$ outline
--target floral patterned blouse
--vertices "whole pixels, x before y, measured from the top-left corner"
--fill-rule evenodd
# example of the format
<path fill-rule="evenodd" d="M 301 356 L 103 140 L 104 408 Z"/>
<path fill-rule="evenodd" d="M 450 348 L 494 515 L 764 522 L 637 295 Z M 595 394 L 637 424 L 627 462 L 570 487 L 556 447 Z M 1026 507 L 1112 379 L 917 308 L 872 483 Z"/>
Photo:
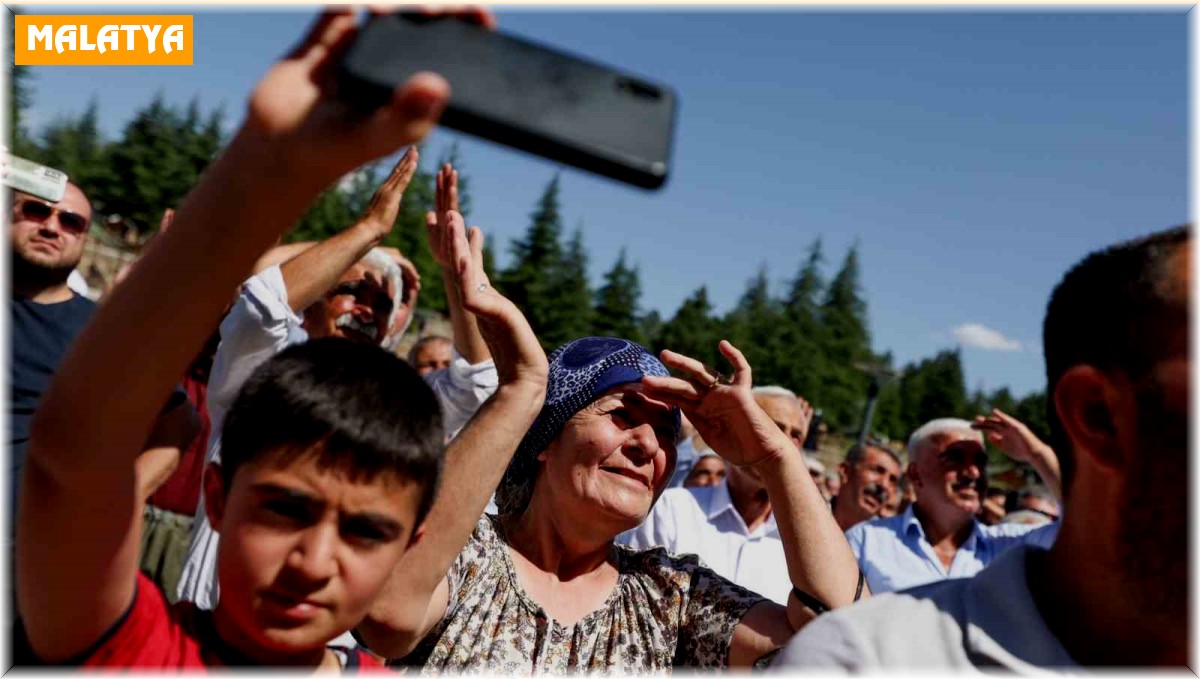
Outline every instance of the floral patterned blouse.
<path fill-rule="evenodd" d="M 423 666 L 426 672 L 478 671 L 512 673 L 588 671 L 631 672 L 663 671 L 672 666 L 726 667 L 733 631 L 748 610 L 766 599 L 727 580 L 702 565 L 695 555 L 673 556 L 658 548 L 639 552 L 617 545 L 618 584 L 604 605 L 569 627 L 555 621 L 521 589 L 507 546 L 495 527 L 496 516 L 484 515 L 448 574 L 450 593 L 447 614 L 409 655 L 395 664 Z"/>

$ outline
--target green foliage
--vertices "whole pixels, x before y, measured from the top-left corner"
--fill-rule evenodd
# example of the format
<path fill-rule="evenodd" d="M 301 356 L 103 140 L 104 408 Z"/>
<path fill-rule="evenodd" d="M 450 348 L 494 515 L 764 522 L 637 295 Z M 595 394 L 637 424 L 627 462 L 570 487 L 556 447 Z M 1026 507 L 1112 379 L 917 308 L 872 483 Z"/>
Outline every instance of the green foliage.
<path fill-rule="evenodd" d="M 33 148 L 33 158 L 42 164 L 64 171 L 73 183 L 78 184 L 92 200 L 95 210 L 103 209 L 108 201 L 106 191 L 112 184 L 115 178 L 109 163 L 110 148 L 101 137 L 98 126 L 98 104 L 94 98 L 82 115 L 77 118 L 65 118 L 54 121 L 42 132 L 40 142 Z"/>
<path fill-rule="evenodd" d="M 723 336 L 743 352 L 756 373 L 756 382 L 763 384 L 778 382 L 780 377 L 779 359 L 784 352 L 779 331 L 782 326 L 783 306 L 771 296 L 766 269 L 763 265 L 749 282 L 737 305 L 724 318 Z M 726 368 L 718 368 L 726 372 Z"/>
<path fill-rule="evenodd" d="M 622 337 L 643 344 L 647 341 L 643 335 L 643 326 L 638 314 L 641 291 L 638 269 L 628 266 L 626 259 L 626 251 L 622 248 L 614 265 L 604 276 L 604 283 L 596 293 L 592 330 L 593 335 Z"/>
<path fill-rule="evenodd" d="M 566 249 L 562 244 L 562 221 L 559 202 L 559 178 L 557 174 L 547 186 L 531 216 L 531 223 L 523 238 L 513 241 L 510 247 L 512 258 L 510 266 L 501 272 L 498 278 L 498 288 L 521 308 L 546 349 L 551 350 L 566 342 L 588 334 L 590 329 L 591 301 L 587 283 L 586 267 L 587 263 L 581 232 L 577 230 Z"/>
<path fill-rule="evenodd" d="M 588 255 L 580 228 L 564 239 L 559 177 L 553 177 L 536 203 L 525 235 L 509 244 L 511 255 L 507 268 L 496 269 L 494 241 L 485 243 L 484 266 L 492 282 L 524 311 L 547 350 L 587 334 L 615 335 L 638 341 L 656 351 L 667 348 L 690 355 L 727 373 L 728 368 L 716 345 L 727 338 L 744 351 L 753 366 L 756 384 L 779 384 L 792 389 L 820 408 L 831 430 L 857 434 L 870 378 L 862 368 L 874 366 L 895 371 L 896 377 L 883 382 L 871 431 L 892 439 L 903 439 L 915 428 L 933 417 L 971 417 L 997 407 L 1025 422 L 1041 438 L 1048 439 L 1044 393 L 1017 398 L 1008 389 L 967 394 L 959 350 L 954 349 L 896 368 L 890 354 L 872 352 L 857 244 L 847 251 L 832 279 L 824 277 L 826 258 L 820 237 L 812 241 L 780 296 L 773 295 L 765 266 L 752 275 L 735 307 L 718 317 L 704 286 L 696 289 L 666 321 L 655 309 L 641 314 L 641 284 L 638 267 L 623 249 L 595 291 L 588 284 Z M 20 124 L 33 96 L 31 71 L 20 67 L 13 69 L 12 147 L 15 153 L 66 171 L 90 195 L 98 214 L 118 213 L 144 232 L 156 229 L 163 209 L 177 205 L 222 145 L 220 111 L 203 114 L 197 101 L 180 110 L 159 97 L 135 114 L 117 141 L 105 140 L 99 132 L 95 100 L 80 116 L 53 121 L 32 138 Z M 470 180 L 456 144 L 445 150 L 434 166 L 419 169 L 404 196 L 396 223 L 383 245 L 396 247 L 412 261 L 423 278 L 419 311 L 446 313 L 447 301 L 438 266 L 429 251 L 424 214 L 434 206 L 436 167 L 450 161 L 459 172 L 459 201 L 464 217 L 470 214 Z M 390 166 L 377 163 L 363 167 L 320 195 L 288 236 L 288 241 L 320 241 L 339 233 L 359 219 Z"/>
<path fill-rule="evenodd" d="M 32 88 L 32 81 L 33 75 L 28 66 L 11 66 L 11 92 L 9 116 L 9 129 L 11 137 L 8 144 L 15 155 L 28 158 L 32 157 L 35 151 L 35 145 L 24 125 L 23 114 L 32 104 L 33 99 Z M 12 45 L 10 44 L 9 64 L 12 62 Z"/>
<path fill-rule="evenodd" d="M 693 357 L 711 366 L 720 366 L 717 346 L 722 334 L 720 324 L 712 315 L 713 309 L 705 286 L 702 286 L 683 302 L 674 316 L 662 326 L 661 330 L 651 342 L 652 348 L 656 354 L 665 348 Z"/>
<path fill-rule="evenodd" d="M 176 207 L 195 184 L 206 166 L 215 156 L 222 144 L 220 110 L 203 117 L 196 99 L 184 111 L 167 105 L 160 95 L 147 106 L 136 113 L 133 120 L 125 127 L 122 139 L 108 146 L 104 171 L 93 197 L 98 209 L 110 214 L 118 214 L 141 233 L 150 233 L 157 229 L 164 209 Z"/>

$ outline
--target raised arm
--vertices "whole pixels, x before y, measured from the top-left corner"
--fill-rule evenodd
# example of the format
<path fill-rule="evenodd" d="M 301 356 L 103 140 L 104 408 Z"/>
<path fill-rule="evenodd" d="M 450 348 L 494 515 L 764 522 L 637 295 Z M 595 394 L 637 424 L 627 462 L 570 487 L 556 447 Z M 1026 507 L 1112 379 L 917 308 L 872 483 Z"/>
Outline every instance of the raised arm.
<path fill-rule="evenodd" d="M 436 200 L 435 211 L 426 212 L 426 223 L 430 247 L 440 267 L 447 297 L 455 350 L 471 364 L 478 364 L 490 358 L 490 352 L 480 332 L 474 315 L 465 309 L 461 302 L 462 295 L 458 288 L 458 277 L 454 273 L 449 244 L 445 236 L 448 232 L 446 220 L 451 211 L 459 215 L 458 174 L 448 162 L 439 171 L 436 178 Z M 477 228 L 472 226 L 467 232 L 468 241 L 473 251 L 483 252 L 483 233 Z"/>
<path fill-rule="evenodd" d="M 297 254 L 280 265 L 288 296 L 288 304 L 298 314 L 318 300 L 337 283 L 338 279 L 373 247 L 377 245 L 391 232 L 397 217 L 402 197 L 415 172 L 419 160 L 416 146 L 409 148 L 377 190 L 361 219 L 345 230 L 309 248 L 304 248 Z"/>
<path fill-rule="evenodd" d="M 442 486 L 423 527 L 422 539 L 405 553 L 368 616 L 358 628 L 359 636 L 373 652 L 392 658 L 405 657 L 447 611 L 449 591 L 446 574 L 467 541 L 518 445 L 540 410 L 545 394 L 548 370 L 547 359 L 526 319 L 514 305 L 492 288 L 483 270 L 481 250 L 468 242 L 461 216 L 452 210 L 444 221 L 449 267 L 444 270 L 453 278 L 462 308 L 476 316 L 499 373 L 499 388 L 447 448 Z"/>
<path fill-rule="evenodd" d="M 751 390 L 751 368 L 742 353 L 727 341 L 721 341 L 720 352 L 734 365 L 734 378 L 726 381 L 708 371 L 700 361 L 669 351 L 662 352 L 662 362 L 686 377 L 645 377 L 646 395 L 679 406 L 707 443 L 731 463 L 753 469 L 764 482 L 779 530 L 792 586 L 832 608 L 851 603 L 855 598 L 860 570 L 847 542 L 807 471 L 798 448 L 755 402 Z M 793 593 L 786 608 L 766 601 L 751 608 L 734 632 L 729 655 L 730 665 L 748 665 L 780 646 L 816 614 Z"/>
<path fill-rule="evenodd" d="M 45 662 L 61 662 L 91 647 L 130 605 L 135 589 L 142 508 L 136 493 L 134 460 L 164 399 L 208 335 L 254 260 L 299 219 L 309 202 L 325 187 L 359 165 L 423 138 L 434 124 L 450 93 L 445 80 L 430 73 L 417 74 L 397 90 L 389 104 L 371 114 L 356 114 L 334 97 L 336 65 L 357 31 L 355 16 L 348 9 L 325 13 L 291 53 L 271 67 L 252 95 L 244 124 L 177 209 L 171 230 L 158 238 L 85 329 L 60 368 L 34 418 L 17 519 L 17 595 L 30 645 Z M 154 351 L 139 353 L 136 369 L 120 358 L 145 341 L 144 328 L 156 328 Z M 114 395 L 120 395 L 120 407 L 112 408 Z M 182 314 L 178 299 L 189 300 Z"/>
<path fill-rule="evenodd" d="M 998 409 L 993 409 L 989 416 L 977 416 L 972 426 L 982 431 L 989 441 L 1015 461 L 1031 464 L 1060 505 L 1063 501 L 1061 471 L 1057 455 L 1051 447 L 1042 441 L 1022 422 Z"/>

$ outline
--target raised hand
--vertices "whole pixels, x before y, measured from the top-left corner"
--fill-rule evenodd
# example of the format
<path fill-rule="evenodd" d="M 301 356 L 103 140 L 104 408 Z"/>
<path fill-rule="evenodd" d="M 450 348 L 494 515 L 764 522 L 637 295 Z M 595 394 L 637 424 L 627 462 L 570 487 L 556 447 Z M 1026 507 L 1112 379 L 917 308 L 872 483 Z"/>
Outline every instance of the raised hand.
<path fill-rule="evenodd" d="M 452 214 L 459 215 L 458 172 L 447 162 L 439 169 L 436 178 L 435 209 L 426 213 L 426 227 L 431 251 L 442 270 L 445 288 L 449 301 L 449 313 L 453 329 L 454 345 L 457 352 L 473 364 L 487 360 L 491 355 L 488 345 L 469 309 L 464 309 L 458 302 L 462 297 L 456 272 L 457 266 L 452 252 L 453 246 L 449 221 Z M 472 227 L 466 231 L 469 250 L 482 254 L 483 234 L 478 228 Z"/>
<path fill-rule="evenodd" d="M 446 272 L 453 278 L 463 308 L 475 315 L 479 329 L 495 362 L 501 385 L 517 382 L 529 382 L 545 384 L 548 376 L 548 362 L 540 343 L 522 312 L 509 300 L 492 287 L 483 267 L 483 237 L 478 228 L 472 228 L 473 238 L 469 239 L 461 215 L 456 211 L 447 211 L 442 237 L 448 246 L 449 260 L 454 266 Z"/>
<path fill-rule="evenodd" d="M 989 416 L 977 416 L 971 427 L 982 431 L 989 441 L 1015 461 L 1030 463 L 1057 500 L 1062 501 L 1062 489 L 1061 468 L 1056 454 L 1051 447 L 1042 441 L 1023 423 L 998 409 L 994 409 Z"/>
<path fill-rule="evenodd" d="M 377 189 L 359 222 L 368 224 L 376 230 L 379 239 L 383 239 L 393 228 L 397 218 L 403 195 L 416 171 L 419 159 L 419 154 L 415 146 L 411 146 L 393 168 L 389 175 Z"/>
<path fill-rule="evenodd" d="M 415 265 L 395 247 L 382 246 L 377 249 L 396 262 L 400 268 L 403 285 L 402 299 L 398 301 L 400 305 L 411 309 L 415 306 L 419 291 L 422 289 L 422 279 Z"/>
<path fill-rule="evenodd" d="M 452 270 L 451 245 L 446 236 L 448 232 L 446 220 L 450 211 L 459 212 L 458 181 L 458 174 L 448 162 L 439 169 L 436 176 L 435 209 L 426 213 L 426 225 L 431 250 L 435 259 L 444 270 Z M 479 230 L 474 227 L 467 232 L 469 241 L 473 232 Z"/>
<path fill-rule="evenodd" d="M 1054 456 L 1053 451 L 1032 432 L 1025 424 L 998 409 L 993 409 L 990 415 L 976 417 L 972 427 L 983 432 L 989 442 L 994 445 L 1015 461 L 1033 463 L 1037 458 L 1048 454 Z"/>
<path fill-rule="evenodd" d="M 723 339 L 718 348 L 734 368 L 733 377 L 727 381 L 716 375 L 697 360 L 671 351 L 662 351 L 661 358 L 665 365 L 683 374 L 683 378 L 671 377 L 645 377 L 642 382 L 645 395 L 679 407 L 693 424 L 704 441 L 729 462 L 741 466 L 750 466 L 783 455 L 795 455 L 795 447 L 791 441 L 756 403 L 751 392 L 752 378 L 751 368 L 741 351 Z"/>

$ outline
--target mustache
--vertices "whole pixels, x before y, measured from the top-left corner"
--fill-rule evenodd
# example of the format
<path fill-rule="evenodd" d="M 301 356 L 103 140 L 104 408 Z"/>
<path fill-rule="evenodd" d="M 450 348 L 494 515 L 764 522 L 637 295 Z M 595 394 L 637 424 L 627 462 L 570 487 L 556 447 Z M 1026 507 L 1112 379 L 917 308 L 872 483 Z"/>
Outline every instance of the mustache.
<path fill-rule="evenodd" d="M 955 491 L 963 490 L 969 488 L 977 488 L 980 482 L 976 479 L 961 479 L 953 483 L 951 487 Z"/>
<path fill-rule="evenodd" d="M 369 325 L 361 322 L 350 313 L 346 313 L 337 317 L 335 321 L 335 327 L 340 328 L 348 328 L 368 336 L 373 341 L 378 341 L 378 328 L 374 325 Z"/>
<path fill-rule="evenodd" d="M 863 493 L 875 498 L 881 503 L 885 503 L 888 497 L 887 491 L 881 484 L 873 483 L 863 487 Z"/>

